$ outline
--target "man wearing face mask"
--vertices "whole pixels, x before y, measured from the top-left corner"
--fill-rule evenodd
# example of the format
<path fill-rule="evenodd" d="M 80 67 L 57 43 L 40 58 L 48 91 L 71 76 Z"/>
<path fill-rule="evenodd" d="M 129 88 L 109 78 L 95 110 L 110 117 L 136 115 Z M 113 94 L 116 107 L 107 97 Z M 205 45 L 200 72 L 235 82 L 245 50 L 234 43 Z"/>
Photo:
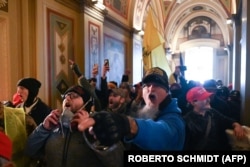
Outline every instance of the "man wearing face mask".
<path fill-rule="evenodd" d="M 92 167 L 115 166 L 120 167 L 122 164 L 123 147 L 122 144 L 116 146 L 117 149 L 100 154 L 101 151 L 92 149 L 86 142 L 83 133 L 78 130 L 79 117 L 89 115 L 91 106 L 92 106 L 90 92 L 86 91 L 83 87 L 78 85 L 70 87 L 64 94 L 63 99 L 62 110 L 58 109 L 54 109 L 45 119 L 33 132 L 28 139 L 26 150 L 27 155 L 33 158 L 37 158 L 40 156 L 44 156 L 44 160 L 47 167 L 81 167 L 85 166 Z M 90 134 L 87 131 L 85 137 L 89 138 Z"/>
<path fill-rule="evenodd" d="M 135 118 L 120 114 L 107 112 L 100 112 L 89 117 L 85 115 L 80 117 L 80 124 L 78 124 L 79 130 L 84 130 L 92 126 L 94 134 L 101 144 L 110 146 L 118 141 L 122 139 L 129 143 L 136 145 L 139 149 L 146 150 L 182 150 L 183 148 L 185 136 L 185 125 L 181 115 L 181 110 L 178 108 L 176 99 L 172 99 L 169 93 L 168 77 L 165 71 L 158 67 L 153 67 L 147 71 L 142 81 L 143 89 L 143 98 L 145 102 L 145 106 L 141 110 L 137 111 L 137 117 Z"/>
<path fill-rule="evenodd" d="M 22 101 L 22 103 L 15 107 L 18 107 L 16 108 L 23 107 L 25 112 L 25 113 L 29 115 L 33 118 L 37 125 L 39 125 L 45 118 L 50 113 L 51 109 L 48 105 L 43 102 L 38 96 L 39 90 L 41 86 L 41 82 L 34 78 L 21 78 L 17 83 L 17 93 L 20 97 Z"/>

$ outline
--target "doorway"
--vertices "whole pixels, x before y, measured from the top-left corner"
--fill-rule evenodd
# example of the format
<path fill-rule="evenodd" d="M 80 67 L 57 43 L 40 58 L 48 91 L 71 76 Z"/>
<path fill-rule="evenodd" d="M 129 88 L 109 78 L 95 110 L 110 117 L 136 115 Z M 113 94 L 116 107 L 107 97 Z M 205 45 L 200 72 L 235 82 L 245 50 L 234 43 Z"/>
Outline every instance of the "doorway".
<path fill-rule="evenodd" d="M 185 72 L 185 77 L 188 81 L 191 80 L 198 81 L 203 84 L 205 80 L 207 80 L 213 78 L 213 48 L 211 47 L 199 46 L 201 47 L 193 47 L 185 50 L 185 65 L 187 66 L 187 70 Z"/>

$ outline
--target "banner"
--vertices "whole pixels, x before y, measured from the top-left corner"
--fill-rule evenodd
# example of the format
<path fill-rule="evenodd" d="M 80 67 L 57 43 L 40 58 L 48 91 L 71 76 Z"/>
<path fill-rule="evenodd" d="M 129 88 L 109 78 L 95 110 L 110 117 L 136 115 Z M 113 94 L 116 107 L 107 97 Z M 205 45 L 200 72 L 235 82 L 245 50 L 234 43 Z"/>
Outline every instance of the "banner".
<path fill-rule="evenodd" d="M 170 73 L 171 75 L 171 70 L 168 63 L 163 45 L 164 41 L 163 37 L 161 36 L 157 29 L 154 25 L 153 18 L 151 11 L 151 9 L 149 9 L 148 14 L 146 21 L 146 25 L 144 33 L 143 46 L 143 63 L 144 71 L 145 71 L 152 67 L 159 67 L 165 70 L 169 77 Z"/>

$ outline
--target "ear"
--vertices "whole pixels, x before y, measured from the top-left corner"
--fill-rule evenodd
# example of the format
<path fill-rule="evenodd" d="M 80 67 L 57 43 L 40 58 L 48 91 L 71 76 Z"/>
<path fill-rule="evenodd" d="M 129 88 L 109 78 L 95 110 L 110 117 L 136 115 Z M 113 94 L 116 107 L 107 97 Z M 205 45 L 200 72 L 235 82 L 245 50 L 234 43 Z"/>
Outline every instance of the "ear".
<path fill-rule="evenodd" d="M 194 106 L 196 102 L 194 101 L 189 103 L 192 104 L 190 105 Z"/>
<path fill-rule="evenodd" d="M 125 98 L 124 97 L 120 97 L 120 102 L 121 104 L 125 102 Z"/>

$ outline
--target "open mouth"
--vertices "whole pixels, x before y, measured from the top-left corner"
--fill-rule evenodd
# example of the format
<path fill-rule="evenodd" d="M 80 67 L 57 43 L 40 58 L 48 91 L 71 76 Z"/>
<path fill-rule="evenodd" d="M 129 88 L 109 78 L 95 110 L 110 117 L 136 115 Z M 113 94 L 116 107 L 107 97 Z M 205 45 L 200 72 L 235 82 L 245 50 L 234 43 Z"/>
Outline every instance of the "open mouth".
<path fill-rule="evenodd" d="M 65 107 L 70 107 L 70 105 L 71 104 L 67 103 L 66 102 Z"/>
<path fill-rule="evenodd" d="M 153 94 L 150 94 L 149 97 L 150 100 L 155 100 L 156 98 L 157 97 Z"/>

